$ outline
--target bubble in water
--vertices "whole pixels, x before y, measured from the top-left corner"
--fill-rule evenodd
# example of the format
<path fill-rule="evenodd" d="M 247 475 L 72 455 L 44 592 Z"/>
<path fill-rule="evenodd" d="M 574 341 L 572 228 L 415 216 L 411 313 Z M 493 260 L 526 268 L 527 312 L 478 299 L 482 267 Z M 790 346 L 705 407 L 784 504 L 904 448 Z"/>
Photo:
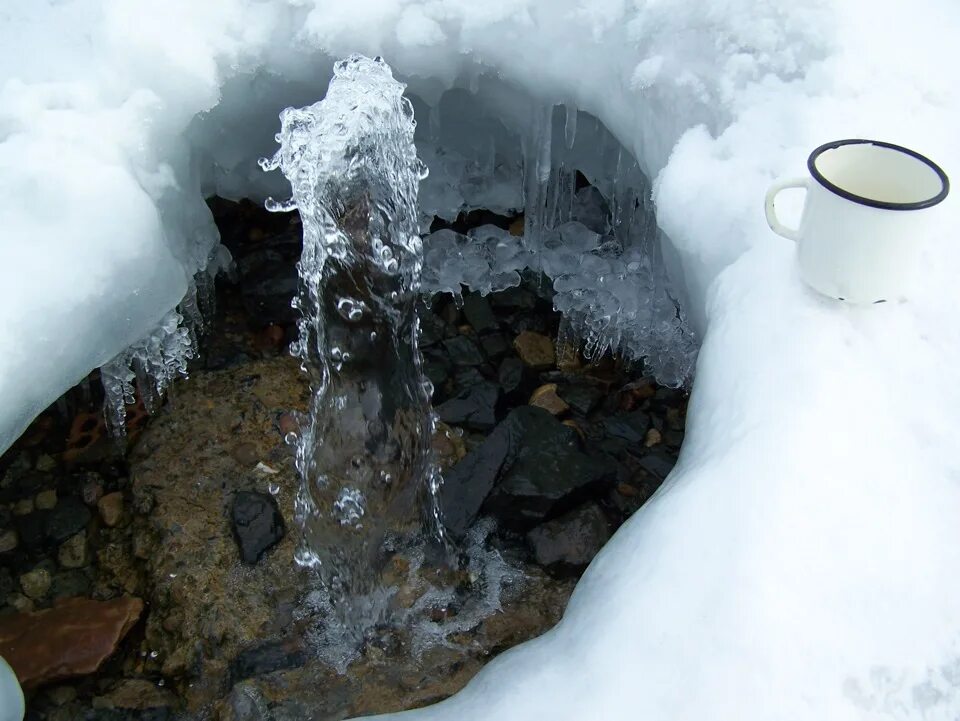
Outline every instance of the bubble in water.
<path fill-rule="evenodd" d="M 376 331 L 371 331 L 369 335 L 369 338 L 370 342 L 376 342 L 378 336 Z"/>
<path fill-rule="evenodd" d="M 308 548 L 301 546 L 294 552 L 294 560 L 297 565 L 306 568 L 316 568 L 320 566 L 321 562 L 317 554 Z"/>
<path fill-rule="evenodd" d="M 278 495 L 280 491 L 280 487 L 279 483 L 271 481 L 268 485 L 268 492 L 274 496 Z"/>
<path fill-rule="evenodd" d="M 333 515 L 337 519 L 341 526 L 352 526 L 357 527 L 359 521 L 365 513 L 364 501 L 362 493 L 358 489 L 347 487 L 343 487 L 340 492 L 337 499 L 333 505 Z"/>
<path fill-rule="evenodd" d="M 284 442 L 288 445 L 293 445 L 297 443 L 298 437 L 297 433 L 291 431 L 286 433 L 284 437 Z"/>
<path fill-rule="evenodd" d="M 393 479 L 392 475 L 388 472 L 384 471 L 380 471 L 380 476 L 381 480 L 384 484 L 388 484 L 392 483 Z"/>
<path fill-rule="evenodd" d="M 364 314 L 364 304 L 352 298 L 344 297 L 337 302 L 337 311 L 342 317 L 352 322 L 360 321 Z"/>

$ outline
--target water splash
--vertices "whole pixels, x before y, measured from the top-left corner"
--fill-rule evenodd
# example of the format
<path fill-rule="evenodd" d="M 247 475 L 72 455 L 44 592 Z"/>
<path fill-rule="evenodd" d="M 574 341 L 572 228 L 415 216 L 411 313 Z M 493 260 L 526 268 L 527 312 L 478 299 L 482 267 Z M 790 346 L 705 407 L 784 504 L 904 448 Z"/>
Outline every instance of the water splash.
<path fill-rule="evenodd" d="M 261 161 L 263 170 L 281 169 L 293 188 L 290 200 L 266 202 L 267 210 L 299 209 L 304 234 L 299 287 L 293 306 L 300 311 L 299 340 L 290 347 L 311 378 L 310 410 L 294 442 L 301 485 L 295 501 L 296 517 L 302 533 L 296 561 L 317 571 L 338 617 L 357 630 L 378 622 L 385 606 L 363 600 L 384 597 L 382 571 L 391 555 L 389 539 L 421 533 L 424 507 L 434 534 L 441 534 L 436 496 L 439 479 L 431 449 L 434 420 L 419 348 L 415 301 L 419 292 L 423 255 L 417 216 L 418 186 L 427 171 L 415 153 L 413 108 L 385 62 L 356 55 L 337 63 L 326 97 L 310 107 L 283 110 L 277 155 Z"/>

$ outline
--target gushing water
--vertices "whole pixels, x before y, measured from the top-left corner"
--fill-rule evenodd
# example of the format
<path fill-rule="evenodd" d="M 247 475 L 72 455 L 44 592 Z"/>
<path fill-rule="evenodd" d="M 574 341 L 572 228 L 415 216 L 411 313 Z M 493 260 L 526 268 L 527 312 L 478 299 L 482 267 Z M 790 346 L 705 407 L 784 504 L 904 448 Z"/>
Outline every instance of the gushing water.
<path fill-rule="evenodd" d="M 311 106 L 281 113 L 280 151 L 260 164 L 266 170 L 281 169 L 292 185 L 292 199 L 267 202 L 268 210 L 299 209 L 304 232 L 299 289 L 293 305 L 300 310 L 299 339 L 291 348 L 311 379 L 310 409 L 294 442 L 301 485 L 294 505 L 302 536 L 297 562 L 318 571 L 326 589 L 345 620 L 358 626 L 374 624 L 386 605 L 363 602 L 382 594 L 382 570 L 397 539 L 421 533 L 425 520 L 434 533 L 441 533 L 436 495 L 439 479 L 430 449 L 434 423 L 430 405 L 431 387 L 422 370 L 415 303 L 419 290 L 423 256 L 417 216 L 418 186 L 427 171 L 415 153 L 413 108 L 384 61 L 355 55 L 338 63 L 325 99 Z"/>

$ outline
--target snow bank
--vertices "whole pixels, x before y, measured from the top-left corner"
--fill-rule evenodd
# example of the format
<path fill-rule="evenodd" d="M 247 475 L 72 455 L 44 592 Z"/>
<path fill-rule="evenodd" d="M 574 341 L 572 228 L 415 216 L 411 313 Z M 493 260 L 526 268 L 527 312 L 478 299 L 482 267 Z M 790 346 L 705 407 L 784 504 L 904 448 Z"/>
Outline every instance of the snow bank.
<path fill-rule="evenodd" d="M 249 1 L 169 2 L 161 7 L 79 0 L 21 5 L 6 11 L 0 47 L 0 210 L 5 236 L 0 248 L 0 408 L 0 447 L 8 444 L 36 412 L 82 375 L 149 331 L 178 301 L 214 243 L 200 192 L 268 192 L 252 172 L 255 156 L 271 152 L 278 104 L 304 105 L 322 96 L 333 56 L 382 54 L 428 103 L 456 81 L 471 86 L 484 71 L 542 102 L 568 103 L 600 118 L 655 180 L 658 217 L 684 277 L 695 323 L 705 333 L 682 460 L 661 493 L 614 537 L 583 578 L 562 623 L 552 632 L 495 660 L 457 697 L 405 719 L 464 719 L 955 719 L 960 712 L 960 609 L 957 592 L 960 462 L 952 448 L 960 431 L 960 343 L 955 316 L 960 255 L 951 243 L 959 222 L 955 195 L 941 206 L 941 234 L 924 239 L 927 285 L 913 302 L 863 310 L 830 304 L 801 287 L 788 243 L 766 231 L 760 208 L 764 189 L 778 174 L 800 174 L 807 151 L 824 141 L 849 136 L 877 137 L 917 148 L 954 173 L 960 168 L 960 101 L 952 71 L 960 65 L 960 7 L 950 0 L 818 0 L 713 0 L 709 3 L 612 0 Z M 501 111 L 514 123 L 528 122 L 527 110 L 505 98 Z"/>

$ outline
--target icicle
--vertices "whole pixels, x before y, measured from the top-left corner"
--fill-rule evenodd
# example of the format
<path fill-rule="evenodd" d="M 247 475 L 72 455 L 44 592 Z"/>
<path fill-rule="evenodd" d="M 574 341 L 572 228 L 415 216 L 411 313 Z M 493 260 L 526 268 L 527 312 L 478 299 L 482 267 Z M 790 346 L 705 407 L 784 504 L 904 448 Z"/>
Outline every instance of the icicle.
<path fill-rule="evenodd" d="M 565 106 L 566 113 L 564 129 L 565 139 L 567 149 L 573 149 L 576 139 L 578 116 L 578 111 L 575 105 L 567 104 Z"/>

